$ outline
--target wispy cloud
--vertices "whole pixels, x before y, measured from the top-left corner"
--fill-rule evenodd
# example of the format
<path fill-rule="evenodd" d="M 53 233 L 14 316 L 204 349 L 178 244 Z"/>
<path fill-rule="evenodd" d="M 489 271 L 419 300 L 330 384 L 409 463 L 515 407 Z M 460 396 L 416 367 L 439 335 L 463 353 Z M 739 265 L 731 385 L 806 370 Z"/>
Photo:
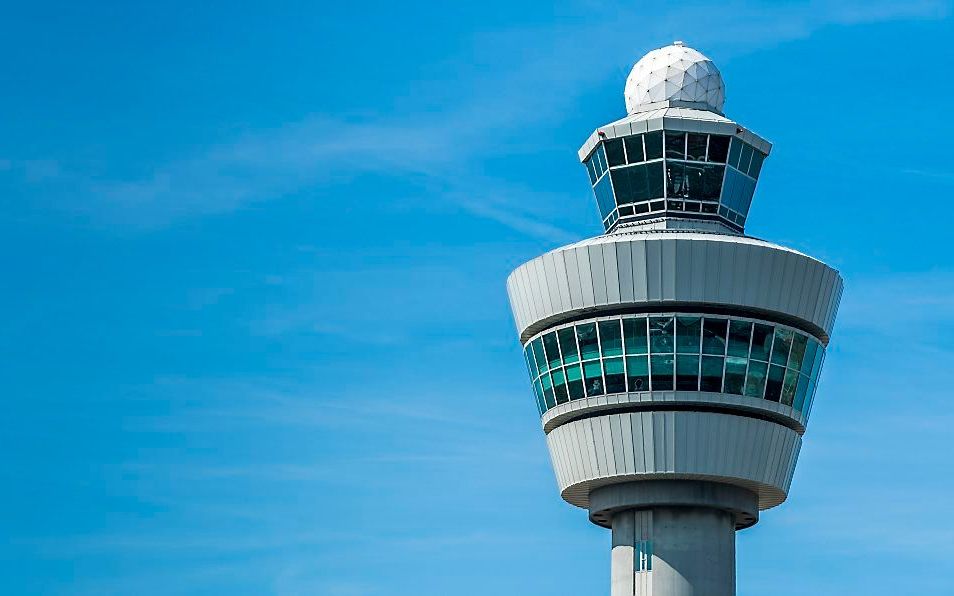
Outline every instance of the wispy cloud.
<path fill-rule="evenodd" d="M 924 0 L 909 2 L 805 2 L 776 5 L 737 2 L 727 6 L 692 5 L 674 9 L 599 7 L 619 35 L 607 35 L 607 20 L 493 32 L 474 37 L 469 53 L 458 58 L 464 66 L 476 55 L 485 56 L 499 66 L 491 76 L 461 68 L 463 80 L 420 82 L 422 95 L 436 84 L 456 86 L 456 99 L 436 110 L 432 106 L 415 113 L 391 114 L 359 119 L 330 115 L 308 117 L 275 130 L 255 131 L 169 163 L 156 165 L 151 175 L 127 180 L 107 176 L 93 180 L 81 173 L 43 167 L 41 178 L 60 177 L 78 197 L 71 206 L 114 221 L 141 226 L 161 226 L 181 218 L 228 212 L 299 190 L 370 173 L 401 177 L 420 184 L 432 185 L 458 208 L 527 234 L 560 242 L 570 236 L 538 211 L 531 216 L 519 206 L 534 203 L 534 191 L 482 174 L 482 161 L 521 145 L 521 134 L 571 108 L 590 84 L 611 76 L 621 77 L 638 52 L 680 36 L 724 58 L 807 36 L 824 27 L 854 25 L 893 20 L 942 18 L 948 14 L 948 2 Z M 643 43 L 634 47 L 631 31 L 639 31 Z"/>

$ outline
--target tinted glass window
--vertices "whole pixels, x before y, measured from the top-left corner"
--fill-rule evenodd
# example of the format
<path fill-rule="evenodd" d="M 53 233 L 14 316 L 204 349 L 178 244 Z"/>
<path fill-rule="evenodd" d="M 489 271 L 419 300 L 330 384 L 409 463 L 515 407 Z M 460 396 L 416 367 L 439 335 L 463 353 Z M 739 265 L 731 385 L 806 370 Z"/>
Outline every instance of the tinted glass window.
<path fill-rule="evenodd" d="M 739 159 L 741 152 L 742 142 L 736 138 L 732 138 L 729 152 L 728 157 L 728 164 L 734 167 L 738 168 Z"/>
<path fill-rule="evenodd" d="M 701 317 L 677 317 L 676 333 L 677 343 L 677 351 L 681 353 L 687 353 L 698 354 L 700 351 Z"/>
<path fill-rule="evenodd" d="M 748 174 L 754 178 L 758 178 L 765 156 L 762 152 L 755 151 L 753 155 L 749 170 Z"/>
<path fill-rule="evenodd" d="M 635 135 L 637 136 L 625 137 L 625 147 L 629 164 L 630 163 L 639 163 L 645 161 L 643 147 L 642 135 Z"/>
<path fill-rule="evenodd" d="M 583 378 L 582 371 L 580 365 L 574 365 L 566 368 L 567 383 L 569 396 L 571 400 L 580 399 L 585 397 Z"/>
<path fill-rule="evenodd" d="M 720 163 L 725 163 L 728 153 L 730 137 L 718 135 L 710 135 L 708 151 L 708 161 Z"/>
<path fill-rule="evenodd" d="M 586 391 L 586 395 L 590 397 L 604 394 L 602 375 L 602 367 L 599 361 L 589 362 L 584 364 L 584 379 Z"/>
<path fill-rule="evenodd" d="M 718 200 L 720 197 L 724 173 L 724 166 L 711 165 L 707 165 L 704 170 L 702 184 L 702 189 L 701 198 L 704 200 Z"/>
<path fill-rule="evenodd" d="M 592 158 L 590 158 L 584 162 L 591 184 L 595 184 L 598 176 L 597 175 Z"/>
<path fill-rule="evenodd" d="M 616 204 L 621 205 L 633 202 L 633 194 L 630 182 L 630 172 L 631 168 L 611 170 L 611 175 Z"/>
<path fill-rule="evenodd" d="M 751 352 L 751 358 L 763 361 L 768 361 L 773 339 L 773 327 L 768 325 L 760 324 L 754 324 Z"/>
<path fill-rule="evenodd" d="M 705 161 L 707 144 L 707 135 L 694 133 L 689 133 L 687 143 L 687 159 L 697 161 Z"/>
<path fill-rule="evenodd" d="M 527 362 L 531 377 L 534 378 L 539 375 L 539 372 L 536 365 L 535 360 L 533 356 L 532 348 L 529 344 L 525 349 L 525 357 Z"/>
<path fill-rule="evenodd" d="M 574 331 L 572 327 L 562 329 L 558 331 L 558 337 L 564 363 L 568 364 L 578 362 L 579 358 Z"/>
<path fill-rule="evenodd" d="M 644 356 L 631 357 L 626 357 L 627 377 L 628 391 L 636 392 L 649 390 L 649 377 L 648 358 Z"/>
<path fill-rule="evenodd" d="M 583 359 L 589 359 L 599 357 L 599 349 L 597 341 L 596 326 L 593 322 L 576 326 L 577 337 Z"/>
<path fill-rule="evenodd" d="M 663 170 L 663 162 L 654 162 L 646 165 L 649 191 L 649 199 L 664 197 L 664 188 L 665 182 Z M 654 211 L 657 208 L 653 207 Z"/>
<path fill-rule="evenodd" d="M 764 362 L 753 361 L 749 361 L 744 394 L 747 396 L 761 398 L 764 392 L 766 376 L 768 364 Z"/>
<path fill-rule="evenodd" d="M 565 375 L 563 369 L 558 369 L 551 373 L 553 381 L 554 391 L 555 397 L 557 404 L 566 403 L 569 399 L 567 391 Z"/>
<path fill-rule="evenodd" d="M 646 159 L 648 160 L 659 159 L 663 157 L 663 148 L 662 131 L 656 131 L 654 132 L 646 133 L 644 136 Z"/>
<path fill-rule="evenodd" d="M 803 334 L 765 323 L 694 315 L 625 316 L 596 322 L 585 322 L 544 333 L 529 342 L 524 351 L 538 408 L 543 412 L 558 404 L 583 397 L 628 391 L 670 390 L 730 393 L 756 399 L 760 398 L 790 406 L 808 416 L 824 351 L 818 342 Z M 583 366 L 578 361 L 585 354 Z"/>
<path fill-rule="evenodd" d="M 693 355 L 685 355 L 681 354 L 677 356 L 676 379 L 676 389 L 686 391 L 698 391 L 699 356 Z"/>
<path fill-rule="evenodd" d="M 765 395 L 765 399 L 776 402 L 780 401 L 782 386 L 785 372 L 785 368 L 775 365 L 770 365 Z"/>
<path fill-rule="evenodd" d="M 646 165 L 637 165 L 629 169 L 630 181 L 633 202 L 645 201 L 650 198 L 655 198 L 650 195 L 648 176 L 647 178 L 648 168 Z"/>
<path fill-rule="evenodd" d="M 652 353 L 672 353 L 674 348 L 673 317 L 651 317 L 649 320 L 649 329 L 650 345 Z"/>
<path fill-rule="evenodd" d="M 794 401 L 799 374 L 795 370 L 788 369 L 786 372 L 783 384 L 781 400 L 781 404 L 792 406 Z"/>
<path fill-rule="evenodd" d="M 599 324 L 599 336 L 603 356 L 617 356 L 622 355 L 623 351 L 622 346 L 622 338 L 620 328 L 620 321 L 618 320 L 602 321 Z"/>
<path fill-rule="evenodd" d="M 626 391 L 624 367 L 623 358 L 609 358 L 604 361 L 606 389 L 606 393 L 620 393 Z"/>
<path fill-rule="evenodd" d="M 667 131 L 665 134 L 665 141 L 666 157 L 668 158 L 685 159 L 685 155 L 686 133 L 682 132 L 675 132 Z"/>
<path fill-rule="evenodd" d="M 700 390 L 705 391 L 720 392 L 721 390 L 723 369 L 724 365 L 724 358 L 716 356 L 703 356 L 701 364 L 701 381 Z"/>
<path fill-rule="evenodd" d="M 546 361 L 543 349 L 542 339 L 538 338 L 531 342 L 531 347 L 533 351 L 536 365 L 538 370 L 542 372 L 547 370 Z"/>
<path fill-rule="evenodd" d="M 747 173 L 754 150 L 750 145 L 743 143 L 738 169 L 741 171 Z"/>
<path fill-rule="evenodd" d="M 653 355 L 651 359 L 652 387 L 652 391 L 669 390 L 673 389 L 673 372 L 674 359 L 672 355 Z"/>
<path fill-rule="evenodd" d="M 604 141 L 607 160 L 610 167 L 615 166 L 624 165 L 626 161 L 625 158 L 622 139 L 617 138 Z"/>
<path fill-rule="evenodd" d="M 726 350 L 727 325 L 728 321 L 721 319 L 712 319 L 708 318 L 704 318 L 702 348 L 703 353 L 710 354 L 724 355 Z"/>
<path fill-rule="evenodd" d="M 752 323 L 741 321 L 731 321 L 729 333 L 728 355 L 733 356 L 748 357 Z"/>
<path fill-rule="evenodd" d="M 809 384 L 809 378 L 803 374 L 798 375 L 798 383 L 794 402 L 792 407 L 799 411 L 803 405 Z"/>
<path fill-rule="evenodd" d="M 559 351 L 557 342 L 556 333 L 551 332 L 543 336 L 543 343 L 545 350 L 548 368 L 552 369 L 558 367 L 561 363 Z"/>
<path fill-rule="evenodd" d="M 647 322 L 645 318 L 630 318 L 623 320 L 623 326 L 625 341 L 626 354 L 643 354 L 647 353 Z"/>
<path fill-rule="evenodd" d="M 724 379 L 724 392 L 741 395 L 743 392 L 747 359 L 740 357 L 726 357 L 726 367 Z"/>
<path fill-rule="evenodd" d="M 791 351 L 789 356 L 788 367 L 797 371 L 801 369 L 803 360 L 807 346 L 807 339 L 805 336 L 796 333 L 793 338 Z"/>
<path fill-rule="evenodd" d="M 543 389 L 544 395 L 544 399 L 548 409 L 553 407 L 556 405 L 552 386 L 552 382 L 549 374 L 544 374 L 540 379 Z"/>
<path fill-rule="evenodd" d="M 671 198 L 688 198 L 688 185 L 686 177 L 686 169 L 685 164 L 678 162 L 674 162 L 666 161 L 667 173 L 667 196 Z"/>
<path fill-rule="evenodd" d="M 783 366 L 787 364 L 789 354 L 793 336 L 793 332 L 789 330 L 780 328 L 776 328 L 775 333 L 773 350 L 771 360 L 773 364 L 777 364 Z"/>

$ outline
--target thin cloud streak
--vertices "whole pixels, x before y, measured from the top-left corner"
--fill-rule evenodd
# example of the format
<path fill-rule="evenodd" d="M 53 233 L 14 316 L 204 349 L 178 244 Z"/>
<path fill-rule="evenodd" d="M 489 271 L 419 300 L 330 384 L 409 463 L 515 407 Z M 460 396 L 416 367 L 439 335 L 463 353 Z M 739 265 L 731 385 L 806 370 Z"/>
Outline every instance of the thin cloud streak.
<path fill-rule="evenodd" d="M 80 188 L 82 204 L 73 201 L 73 208 L 114 223 L 150 228 L 160 227 L 183 218 L 226 213 L 317 185 L 324 185 L 371 173 L 439 184 L 445 198 L 476 217 L 489 219 L 527 235 L 563 243 L 571 235 L 539 215 L 521 215 L 516 207 L 533 202 L 533 192 L 518 190 L 507 180 L 487 180 L 476 172 L 481 160 L 519 142 L 520 132 L 570 109 L 584 89 L 608 76 L 622 75 L 636 52 L 629 36 L 604 35 L 605 20 L 577 25 L 508 30 L 475 37 L 473 53 L 517 66 L 492 77 L 473 77 L 457 83 L 464 89 L 456 102 L 439 111 L 355 121 L 338 117 L 314 116 L 276 130 L 256 132 L 157 168 L 150 177 L 128 180 L 85 180 L 83 175 L 50 170 L 73 190 Z M 715 7 L 693 6 L 652 16 L 644 10 L 619 11 L 612 21 L 621 32 L 638 28 L 644 39 L 659 43 L 675 30 L 701 47 L 718 48 L 724 57 L 809 36 L 823 27 L 855 25 L 903 19 L 932 19 L 947 16 L 949 8 L 946 2 L 926 0 L 906 3 L 880 2 L 804 3 L 770 7 L 746 3 Z M 489 184 L 498 191 L 495 202 L 475 191 Z M 600 70 L 592 65 L 617 63 L 617 67 Z M 527 55 L 527 46 L 540 50 Z M 521 47 L 517 55 L 507 49 Z"/>

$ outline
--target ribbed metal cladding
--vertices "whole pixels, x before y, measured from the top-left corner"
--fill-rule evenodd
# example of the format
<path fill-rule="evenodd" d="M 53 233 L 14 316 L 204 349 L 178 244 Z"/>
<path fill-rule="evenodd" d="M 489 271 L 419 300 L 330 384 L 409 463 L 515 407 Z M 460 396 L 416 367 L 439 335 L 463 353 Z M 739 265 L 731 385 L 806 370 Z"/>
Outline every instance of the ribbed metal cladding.
<path fill-rule="evenodd" d="M 781 504 L 787 496 L 802 439 L 793 429 L 769 421 L 725 413 L 682 411 L 648 411 L 612 414 L 573 421 L 558 427 L 547 435 L 547 441 L 561 496 L 570 503 L 585 508 L 589 506 L 589 493 L 593 488 L 623 481 L 650 479 L 686 479 L 709 480 L 742 486 L 758 494 L 760 510 Z"/>
<path fill-rule="evenodd" d="M 555 323 L 581 314 L 616 308 L 695 304 L 746 310 L 755 313 L 775 313 L 787 321 L 800 322 L 803 328 L 827 343 L 841 297 L 842 281 L 837 271 L 817 260 L 793 250 L 748 237 L 692 232 L 655 232 L 610 234 L 554 250 L 528 262 L 516 269 L 508 279 L 508 293 L 521 341 Z"/>

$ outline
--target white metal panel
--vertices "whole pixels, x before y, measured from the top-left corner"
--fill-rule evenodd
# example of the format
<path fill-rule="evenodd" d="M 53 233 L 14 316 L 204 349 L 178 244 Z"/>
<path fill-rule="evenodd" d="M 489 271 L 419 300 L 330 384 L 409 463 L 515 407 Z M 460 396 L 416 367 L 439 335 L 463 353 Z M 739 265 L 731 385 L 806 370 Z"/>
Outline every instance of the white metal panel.
<path fill-rule="evenodd" d="M 512 275 L 508 284 L 515 319 L 523 340 L 542 328 L 533 326 L 565 316 L 574 316 L 588 309 L 650 303 L 661 305 L 673 301 L 768 311 L 803 321 L 826 341 L 841 297 L 841 280 L 837 272 L 818 261 L 793 251 L 752 239 L 711 234 L 671 232 L 667 234 L 652 233 L 611 235 L 566 247 L 522 265 Z"/>
<path fill-rule="evenodd" d="M 710 479 L 742 486 L 758 492 L 762 509 L 775 506 L 785 499 L 801 442 L 800 436 L 791 429 L 768 421 L 730 414 L 686 411 L 641 411 L 615 414 L 570 422 L 553 430 L 547 439 L 564 499 L 585 508 L 589 492 L 593 487 L 647 477 Z M 577 456 L 582 466 L 575 465 Z"/>

